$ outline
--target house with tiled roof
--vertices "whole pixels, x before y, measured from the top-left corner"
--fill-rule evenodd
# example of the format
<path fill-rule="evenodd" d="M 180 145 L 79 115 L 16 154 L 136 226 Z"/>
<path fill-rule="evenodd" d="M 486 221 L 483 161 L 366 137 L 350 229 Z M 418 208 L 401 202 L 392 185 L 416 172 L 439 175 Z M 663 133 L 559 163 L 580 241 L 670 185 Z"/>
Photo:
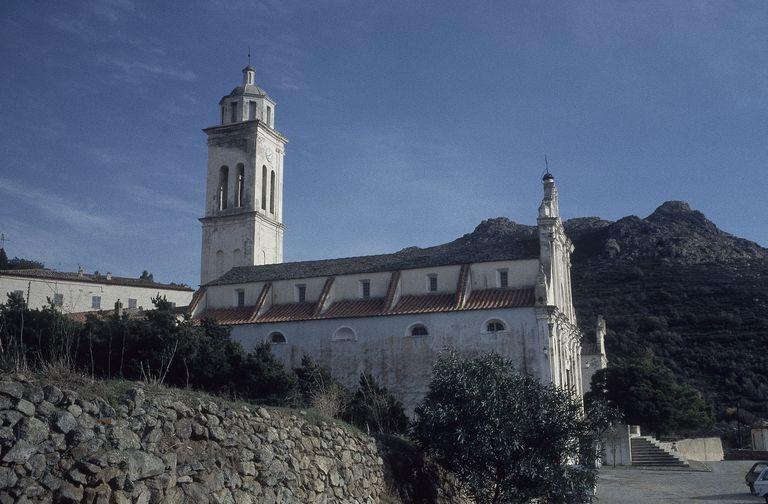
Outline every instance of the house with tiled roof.
<path fill-rule="evenodd" d="M 193 291 L 190 287 L 183 285 L 160 283 L 147 279 L 113 276 L 110 272 L 104 275 L 86 273 L 81 270 L 77 272 L 65 272 L 44 268 L 28 269 L 0 270 L 0 293 L 3 297 L 3 302 L 8 294 L 15 293 L 23 298 L 28 307 L 38 309 L 52 304 L 62 312 L 70 314 L 113 309 L 118 300 L 122 306 L 132 309 L 153 309 L 152 297 L 163 296 L 170 302 L 180 307 L 189 305 L 192 299 Z"/>
<path fill-rule="evenodd" d="M 543 195 L 536 226 L 507 239 L 488 241 L 467 236 L 445 245 L 427 248 L 413 247 L 389 254 L 287 263 L 282 263 L 282 175 L 285 138 L 274 130 L 274 101 L 267 116 L 264 102 L 249 103 L 266 93 L 245 94 L 237 89 L 221 100 L 221 125 L 207 128 L 209 154 L 201 272 L 201 287 L 189 307 L 195 319 L 209 318 L 231 327 L 231 335 L 248 350 L 266 341 L 274 353 L 288 368 L 298 367 L 304 354 L 331 371 L 334 377 L 350 388 L 356 387 L 361 373 L 370 373 L 401 400 L 409 413 L 426 393 L 433 365 L 441 352 L 450 347 L 470 356 L 493 351 L 515 362 L 520 370 L 582 395 L 582 335 L 579 331 L 571 296 L 570 258 L 574 247 L 563 229 L 554 177 L 548 173 L 543 177 Z M 244 69 L 244 89 L 253 84 L 253 68 Z"/>

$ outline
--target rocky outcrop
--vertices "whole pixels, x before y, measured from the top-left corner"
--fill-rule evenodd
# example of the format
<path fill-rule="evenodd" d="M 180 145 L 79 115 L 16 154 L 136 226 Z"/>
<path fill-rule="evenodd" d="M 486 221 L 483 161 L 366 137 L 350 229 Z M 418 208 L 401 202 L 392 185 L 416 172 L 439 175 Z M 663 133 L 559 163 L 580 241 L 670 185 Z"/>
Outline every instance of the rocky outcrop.
<path fill-rule="evenodd" d="M 343 425 L 310 418 L 302 412 L 258 407 L 223 401 L 206 395 L 121 382 L 76 383 L 60 387 L 43 380 L 16 375 L 0 377 L 0 449 L 0 503 L 21 502 L 153 503 L 266 503 L 379 502 L 384 492 L 383 466 L 374 439 Z"/>
<path fill-rule="evenodd" d="M 678 264 L 726 263 L 747 260 L 762 260 L 768 258 L 768 250 L 755 243 L 732 235 L 721 230 L 700 212 L 691 208 L 688 203 L 680 201 L 668 201 L 659 206 L 652 214 L 644 218 L 628 216 L 614 222 L 594 217 L 583 217 L 567 220 L 564 224 L 567 233 L 575 245 L 574 264 L 607 261 L 626 263 L 652 260 Z M 431 248 L 432 253 L 443 253 L 481 246 L 488 249 L 501 248 L 507 249 L 534 244 L 536 227 L 522 225 L 505 218 L 495 218 L 482 221 L 474 231 L 452 242 Z"/>

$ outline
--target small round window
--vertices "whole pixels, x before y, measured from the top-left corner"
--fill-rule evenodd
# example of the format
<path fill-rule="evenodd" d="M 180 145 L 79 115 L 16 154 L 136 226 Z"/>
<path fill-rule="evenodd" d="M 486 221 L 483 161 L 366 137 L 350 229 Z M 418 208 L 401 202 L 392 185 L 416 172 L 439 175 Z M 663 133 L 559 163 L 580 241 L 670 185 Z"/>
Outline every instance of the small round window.
<path fill-rule="evenodd" d="M 501 332 L 506 330 L 504 323 L 498 320 L 492 320 L 486 323 L 486 332 L 491 333 Z"/>
<path fill-rule="evenodd" d="M 270 342 L 276 344 L 282 344 L 286 343 L 286 339 L 283 333 L 279 332 L 274 332 L 270 334 L 269 339 Z"/>
<path fill-rule="evenodd" d="M 428 335 L 428 331 L 426 327 L 422 324 L 416 324 L 411 327 L 410 331 L 410 335 L 413 336 L 426 336 Z"/>

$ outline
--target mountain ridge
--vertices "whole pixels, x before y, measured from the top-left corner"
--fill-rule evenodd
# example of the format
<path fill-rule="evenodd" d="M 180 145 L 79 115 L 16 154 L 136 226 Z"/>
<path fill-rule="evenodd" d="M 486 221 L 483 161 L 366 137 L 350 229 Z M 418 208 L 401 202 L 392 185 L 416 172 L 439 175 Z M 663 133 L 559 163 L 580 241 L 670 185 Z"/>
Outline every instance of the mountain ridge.
<path fill-rule="evenodd" d="M 645 218 L 630 215 L 612 222 L 598 217 L 581 217 L 564 221 L 564 228 L 576 247 L 572 258 L 572 280 L 574 304 L 586 339 L 593 338 L 594 321 L 599 314 L 605 317 L 608 330 L 606 341 L 609 362 L 652 355 L 673 371 L 680 380 L 693 384 L 713 406 L 722 434 L 731 440 L 735 438 L 733 419 L 728 412 L 740 403 L 743 421 L 749 422 L 768 417 L 768 359 L 764 359 L 764 350 L 768 345 L 768 248 L 721 230 L 701 212 L 682 201 L 667 201 Z M 526 226 L 501 217 L 483 220 L 474 231 L 440 247 L 460 249 L 481 244 L 491 247 L 505 247 L 516 241 L 538 241 L 535 226 Z"/>
<path fill-rule="evenodd" d="M 565 230 L 575 245 L 574 262 L 601 259 L 629 261 L 648 260 L 663 260 L 687 264 L 733 261 L 768 258 L 768 250 L 756 243 L 736 236 L 721 230 L 700 211 L 692 209 L 687 202 L 671 200 L 663 203 L 645 218 L 632 215 L 613 221 L 594 216 L 574 218 L 564 221 Z M 444 246 L 460 243 L 496 243 L 513 239 L 526 239 L 535 237 L 536 227 L 517 223 L 504 216 L 483 220 L 473 231 Z"/>

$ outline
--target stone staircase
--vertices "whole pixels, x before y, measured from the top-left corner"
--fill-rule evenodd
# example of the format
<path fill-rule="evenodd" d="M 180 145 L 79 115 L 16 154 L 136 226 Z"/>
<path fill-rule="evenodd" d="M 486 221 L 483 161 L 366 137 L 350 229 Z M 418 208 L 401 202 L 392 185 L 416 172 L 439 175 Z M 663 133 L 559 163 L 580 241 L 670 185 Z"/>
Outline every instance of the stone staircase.
<path fill-rule="evenodd" d="M 687 461 L 673 452 L 662 447 L 660 443 L 654 438 L 650 436 L 635 436 L 630 439 L 631 445 L 631 458 L 633 466 L 675 467 L 690 467 Z"/>

